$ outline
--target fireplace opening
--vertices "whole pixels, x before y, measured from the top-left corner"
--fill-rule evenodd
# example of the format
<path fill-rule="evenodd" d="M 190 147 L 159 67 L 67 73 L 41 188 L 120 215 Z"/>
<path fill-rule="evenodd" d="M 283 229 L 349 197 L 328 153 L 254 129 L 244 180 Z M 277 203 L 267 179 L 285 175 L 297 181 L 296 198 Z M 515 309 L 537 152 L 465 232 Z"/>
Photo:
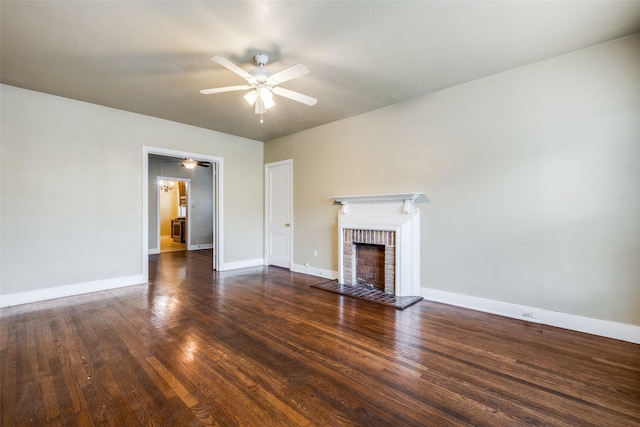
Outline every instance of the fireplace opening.
<path fill-rule="evenodd" d="M 362 286 L 371 289 L 375 289 L 385 292 L 385 245 L 360 243 L 355 245 L 356 253 L 356 282 L 358 286 Z"/>
<path fill-rule="evenodd" d="M 379 290 L 388 294 L 395 295 L 395 260 L 396 256 L 395 231 L 381 230 L 351 229 L 344 229 L 343 250 L 343 260 L 344 284 L 352 286 L 364 286 L 372 290 Z"/>

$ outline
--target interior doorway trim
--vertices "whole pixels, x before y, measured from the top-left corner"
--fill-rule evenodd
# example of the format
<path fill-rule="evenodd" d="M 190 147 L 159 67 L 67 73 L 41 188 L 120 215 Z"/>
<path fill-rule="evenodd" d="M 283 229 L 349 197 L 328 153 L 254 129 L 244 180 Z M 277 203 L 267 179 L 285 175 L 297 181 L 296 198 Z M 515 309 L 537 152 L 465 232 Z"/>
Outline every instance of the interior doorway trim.
<path fill-rule="evenodd" d="M 148 282 L 149 278 L 149 178 L 149 154 L 180 158 L 192 158 L 203 161 L 214 163 L 216 166 L 214 174 L 214 193 L 213 197 L 214 207 L 214 221 L 213 225 L 214 235 L 214 247 L 213 268 L 217 270 L 222 270 L 224 265 L 224 220 L 223 216 L 224 208 L 223 204 L 224 198 L 223 192 L 224 184 L 223 186 L 224 168 L 223 169 L 224 158 L 198 153 L 163 148 L 143 145 L 142 150 L 142 249 L 142 274 L 144 282 Z"/>

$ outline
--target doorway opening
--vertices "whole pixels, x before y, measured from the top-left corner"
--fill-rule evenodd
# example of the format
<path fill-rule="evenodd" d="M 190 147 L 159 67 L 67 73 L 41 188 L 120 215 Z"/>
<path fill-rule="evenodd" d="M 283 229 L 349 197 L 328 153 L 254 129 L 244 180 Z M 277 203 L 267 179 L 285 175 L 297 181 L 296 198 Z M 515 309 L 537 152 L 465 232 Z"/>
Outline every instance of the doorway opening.
<path fill-rule="evenodd" d="M 158 177 L 157 187 L 158 195 L 158 219 L 157 223 L 159 248 L 159 253 L 168 252 L 183 251 L 187 250 L 190 241 L 188 232 L 190 228 L 190 212 L 188 207 L 192 199 L 189 194 L 191 189 L 190 180 L 166 177 Z"/>
<path fill-rule="evenodd" d="M 212 268 L 218 270 L 223 266 L 224 254 L 222 249 L 223 239 L 222 196 L 223 158 L 197 153 L 143 146 L 143 201 L 142 218 L 143 222 L 142 253 L 143 277 L 148 282 L 148 269 L 149 255 L 164 252 L 170 245 L 162 245 L 163 238 L 172 242 L 173 250 L 193 250 L 212 249 Z M 195 159 L 199 164 L 192 169 L 184 167 L 184 159 Z M 163 214 L 161 210 L 165 193 L 172 193 L 164 203 L 168 204 L 167 214 Z"/>

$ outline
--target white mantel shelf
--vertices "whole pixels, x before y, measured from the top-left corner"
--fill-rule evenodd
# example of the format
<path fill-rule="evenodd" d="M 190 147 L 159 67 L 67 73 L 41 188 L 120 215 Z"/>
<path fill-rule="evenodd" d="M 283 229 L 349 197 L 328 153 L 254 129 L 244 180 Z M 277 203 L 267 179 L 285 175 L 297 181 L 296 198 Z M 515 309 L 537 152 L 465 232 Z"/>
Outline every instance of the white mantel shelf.
<path fill-rule="evenodd" d="M 412 203 L 419 202 L 430 202 L 429 198 L 423 193 L 413 192 L 411 193 L 403 193 L 383 194 L 369 195 L 347 196 L 335 196 L 329 197 L 336 203 L 344 205 L 351 203 L 369 203 L 392 202 L 406 202 L 408 201 Z"/>

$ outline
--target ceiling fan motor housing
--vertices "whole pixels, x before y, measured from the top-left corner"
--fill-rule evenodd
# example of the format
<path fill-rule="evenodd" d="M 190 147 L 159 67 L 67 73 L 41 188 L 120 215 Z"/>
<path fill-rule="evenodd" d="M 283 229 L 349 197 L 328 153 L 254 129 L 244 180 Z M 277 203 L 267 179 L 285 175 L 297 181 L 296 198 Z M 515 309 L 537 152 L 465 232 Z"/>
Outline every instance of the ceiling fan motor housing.
<path fill-rule="evenodd" d="M 249 70 L 249 74 L 251 74 L 255 80 L 256 83 L 267 83 L 268 78 L 273 74 L 267 70 L 260 68 L 262 69 L 258 69 L 250 71 Z"/>
<path fill-rule="evenodd" d="M 269 59 L 267 55 L 262 53 L 260 53 L 255 55 L 254 59 L 259 66 L 261 67 L 267 64 Z"/>

